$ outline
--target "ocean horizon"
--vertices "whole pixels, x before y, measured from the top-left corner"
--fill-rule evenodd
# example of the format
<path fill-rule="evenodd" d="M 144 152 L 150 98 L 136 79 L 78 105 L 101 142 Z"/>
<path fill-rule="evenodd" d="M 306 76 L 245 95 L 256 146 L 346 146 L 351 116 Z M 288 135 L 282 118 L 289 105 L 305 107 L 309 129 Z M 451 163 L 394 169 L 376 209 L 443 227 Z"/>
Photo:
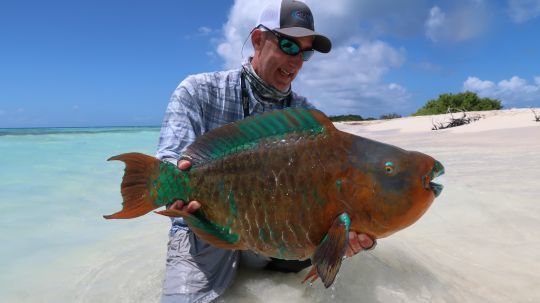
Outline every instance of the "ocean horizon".
<path fill-rule="evenodd" d="M 48 127 L 20 127 L 8 128 L 0 127 L 0 136 L 13 135 L 34 135 L 57 134 L 67 133 L 71 134 L 80 133 L 95 133 L 118 132 L 129 132 L 148 131 L 159 130 L 161 126 L 159 125 L 154 126 L 150 125 L 148 126 L 88 126 L 74 127 L 70 126 Z"/>

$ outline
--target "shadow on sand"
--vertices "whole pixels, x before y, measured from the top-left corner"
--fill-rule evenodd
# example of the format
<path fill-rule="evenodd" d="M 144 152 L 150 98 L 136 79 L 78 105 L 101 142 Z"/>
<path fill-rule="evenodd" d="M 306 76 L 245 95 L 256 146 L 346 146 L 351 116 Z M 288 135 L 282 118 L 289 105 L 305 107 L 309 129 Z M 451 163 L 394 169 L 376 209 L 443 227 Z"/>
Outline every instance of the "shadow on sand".
<path fill-rule="evenodd" d="M 300 283 L 308 271 L 307 269 L 298 274 L 286 274 L 274 272 L 241 269 L 233 285 L 218 302 L 356 302 L 456 302 L 460 300 L 453 286 L 440 280 L 412 254 L 394 246 L 379 245 L 376 251 L 361 254 L 349 259 L 344 260 L 336 281 L 332 287 L 325 289 L 319 280 L 312 285 Z"/>

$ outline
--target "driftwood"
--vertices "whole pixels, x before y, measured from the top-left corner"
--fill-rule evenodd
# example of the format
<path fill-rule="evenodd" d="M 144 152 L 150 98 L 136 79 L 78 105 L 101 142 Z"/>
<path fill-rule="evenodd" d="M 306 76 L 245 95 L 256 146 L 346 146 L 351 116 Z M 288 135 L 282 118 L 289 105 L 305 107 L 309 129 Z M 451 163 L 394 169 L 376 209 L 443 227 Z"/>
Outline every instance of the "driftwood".
<path fill-rule="evenodd" d="M 450 116 L 450 121 L 432 121 L 433 126 L 432 130 L 436 130 L 450 128 L 468 124 L 484 117 L 480 115 L 476 115 L 468 116 L 467 115 L 466 111 L 462 109 L 460 110 L 454 110 L 450 108 L 446 111 Z M 459 117 L 454 117 L 454 113 L 461 112 L 463 116 Z"/>
<path fill-rule="evenodd" d="M 540 114 L 536 113 L 536 112 L 532 107 L 531 110 L 533 113 L 535 117 L 535 121 L 538 122 L 540 122 Z"/>

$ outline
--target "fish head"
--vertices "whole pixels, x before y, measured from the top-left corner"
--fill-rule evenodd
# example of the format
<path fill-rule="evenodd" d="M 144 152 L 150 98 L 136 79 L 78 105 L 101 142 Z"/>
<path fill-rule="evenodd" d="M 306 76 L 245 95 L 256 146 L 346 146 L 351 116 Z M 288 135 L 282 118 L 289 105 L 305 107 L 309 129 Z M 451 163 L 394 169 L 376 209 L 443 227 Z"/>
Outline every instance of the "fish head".
<path fill-rule="evenodd" d="M 389 235 L 414 223 L 426 212 L 435 198 L 441 193 L 443 186 L 432 181 L 437 177 L 444 174 L 444 168 L 442 164 L 429 155 L 414 151 L 408 151 L 395 146 L 359 137 L 353 147 L 353 162 L 358 174 L 358 182 L 355 197 L 356 208 L 366 219 L 364 224 L 369 224 L 373 230 L 373 234 L 383 236 Z"/>

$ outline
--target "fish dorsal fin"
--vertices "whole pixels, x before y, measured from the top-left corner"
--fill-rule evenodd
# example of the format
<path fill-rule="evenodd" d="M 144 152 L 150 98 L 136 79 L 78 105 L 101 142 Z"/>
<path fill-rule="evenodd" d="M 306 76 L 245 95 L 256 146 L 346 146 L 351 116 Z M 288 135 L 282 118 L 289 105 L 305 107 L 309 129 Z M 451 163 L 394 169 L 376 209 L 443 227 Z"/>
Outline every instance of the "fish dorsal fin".
<path fill-rule="evenodd" d="M 288 108 L 283 110 L 277 110 L 258 115 L 251 116 L 243 120 L 237 121 L 215 129 L 208 132 L 197 138 L 195 142 L 189 146 L 184 154 L 184 158 L 190 159 L 195 165 L 221 158 L 230 154 L 255 148 L 260 141 L 265 139 L 282 137 L 292 133 L 322 134 L 336 131 L 336 129 L 330 120 L 322 112 L 315 110 L 299 108 Z"/>

